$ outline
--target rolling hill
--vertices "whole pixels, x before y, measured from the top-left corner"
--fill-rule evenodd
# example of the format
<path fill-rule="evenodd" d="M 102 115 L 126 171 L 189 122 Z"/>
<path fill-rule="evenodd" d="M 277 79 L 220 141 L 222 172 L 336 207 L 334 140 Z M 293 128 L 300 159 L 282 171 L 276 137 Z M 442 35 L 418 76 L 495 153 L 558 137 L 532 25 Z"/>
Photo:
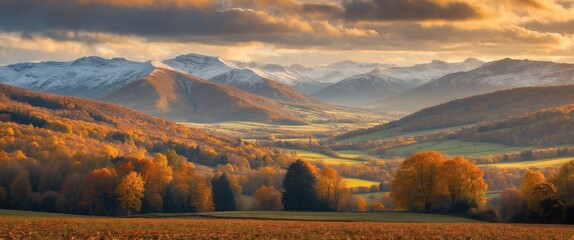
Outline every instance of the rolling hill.
<path fill-rule="evenodd" d="M 517 60 L 507 58 L 502 60 L 487 63 L 477 69 L 465 72 L 460 72 L 447 75 L 432 81 L 428 83 L 395 96 L 390 97 L 379 103 L 379 109 L 400 109 L 405 112 L 411 112 L 452 100 L 495 91 L 520 87 L 563 85 L 574 84 L 574 64 L 567 64 L 541 61 Z"/>
<path fill-rule="evenodd" d="M 395 121 L 368 129 L 349 133 L 340 137 L 344 138 L 363 134 L 376 132 L 385 129 L 395 128 L 406 132 L 445 128 L 485 122 L 502 120 L 506 118 L 538 111 L 541 109 L 561 106 L 574 103 L 574 85 L 568 85 L 566 86 L 528 87 L 505 90 L 459 99 L 424 109 Z"/>

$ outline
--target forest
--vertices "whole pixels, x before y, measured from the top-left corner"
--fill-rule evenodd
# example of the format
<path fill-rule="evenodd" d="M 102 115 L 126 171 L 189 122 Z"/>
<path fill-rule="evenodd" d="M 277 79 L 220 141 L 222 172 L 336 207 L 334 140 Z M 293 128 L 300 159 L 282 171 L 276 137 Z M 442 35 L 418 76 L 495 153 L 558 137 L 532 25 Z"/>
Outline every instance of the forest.
<path fill-rule="evenodd" d="M 436 152 L 419 152 L 407 158 L 383 161 L 371 160 L 358 164 L 335 164 L 301 161 L 295 154 L 272 147 L 217 135 L 150 117 L 118 106 L 81 99 L 40 94 L 0 85 L 0 208 L 110 216 L 149 213 L 176 213 L 245 210 L 244 195 L 254 199 L 248 209 L 258 210 L 351 211 L 355 212 L 392 210 L 443 213 L 466 216 L 492 221 L 533 222 L 571 222 L 573 178 L 573 161 L 560 168 L 534 172 L 523 169 L 507 169 L 492 167 L 477 167 L 473 160 L 460 157 L 450 158 Z M 330 148 L 325 148 L 314 139 L 304 143 L 277 143 L 282 147 L 308 149 L 336 155 Z M 351 188 L 343 181 L 343 177 L 370 179 L 381 183 L 364 189 Z M 502 190 L 500 197 L 486 201 L 486 190 Z M 539 116 L 545 119 L 570 113 L 550 111 Z M 358 193 L 381 192 L 378 199 L 367 199 Z M 373 144 L 401 145 L 400 141 L 364 143 Z M 537 178 L 530 184 L 523 184 L 533 178 L 533 173 Z M 429 140 L 417 138 L 413 141 Z"/>

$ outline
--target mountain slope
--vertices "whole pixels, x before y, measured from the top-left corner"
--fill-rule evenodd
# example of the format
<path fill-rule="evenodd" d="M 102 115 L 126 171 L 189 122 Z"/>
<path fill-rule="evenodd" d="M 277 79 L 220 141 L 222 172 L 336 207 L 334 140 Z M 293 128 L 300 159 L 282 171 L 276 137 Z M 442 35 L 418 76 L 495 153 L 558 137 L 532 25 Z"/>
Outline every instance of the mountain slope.
<path fill-rule="evenodd" d="M 461 130 L 458 136 L 461 140 L 470 141 L 495 142 L 510 145 L 535 146 L 554 146 L 574 143 L 574 105 L 567 105 L 559 107 L 550 108 L 494 122 L 479 125 L 474 127 Z"/>
<path fill-rule="evenodd" d="M 383 69 L 376 69 L 368 73 L 358 75 L 345 79 L 322 90 L 313 95 L 320 99 L 341 104 L 352 105 L 360 105 L 364 106 L 365 103 L 372 102 L 421 85 L 439 77 L 455 72 L 472 70 L 481 66 L 485 62 L 475 59 L 468 59 L 459 63 L 449 63 L 436 60 L 426 64 L 421 64 L 410 67 L 395 67 Z"/>
<path fill-rule="evenodd" d="M 106 101 L 126 106 L 140 111 L 170 119 L 183 119 L 189 121 L 210 121 L 253 120 L 277 122 L 300 122 L 287 116 L 282 112 L 284 106 L 273 100 L 254 95 L 238 89 L 214 83 L 182 73 L 171 70 L 159 68 L 155 70 L 149 75 L 139 80 L 135 81 L 103 98 Z"/>
<path fill-rule="evenodd" d="M 402 109 L 408 111 L 414 111 L 437 104 L 452 100 L 495 91 L 519 87 L 561 85 L 574 84 L 574 64 L 567 64 L 548 62 L 524 60 L 503 59 L 485 64 L 481 67 L 467 72 L 462 72 L 450 74 L 396 96 L 385 99 L 385 101 L 381 103 L 380 107 L 386 109 Z"/>
<path fill-rule="evenodd" d="M 549 108 L 561 106 L 569 104 L 574 104 L 574 85 L 569 85 L 565 86 L 535 87 L 518 88 L 506 90 L 455 100 L 435 106 L 424 109 L 395 121 L 389 123 L 376 126 L 372 128 L 348 133 L 340 137 L 342 139 L 375 132 L 386 129 L 395 128 L 408 132 L 413 131 L 436 129 L 501 120 L 512 116 L 516 116 L 537 111 L 544 108 Z"/>

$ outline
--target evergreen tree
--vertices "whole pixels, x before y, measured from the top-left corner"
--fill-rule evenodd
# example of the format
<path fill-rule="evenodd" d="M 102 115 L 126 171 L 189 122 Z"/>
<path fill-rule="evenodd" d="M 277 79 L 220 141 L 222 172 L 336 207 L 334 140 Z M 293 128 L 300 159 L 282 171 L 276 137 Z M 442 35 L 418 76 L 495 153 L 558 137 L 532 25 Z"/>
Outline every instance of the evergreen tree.
<path fill-rule="evenodd" d="M 233 211 L 237 210 L 237 205 L 234 192 L 232 188 L 231 183 L 225 172 L 220 177 L 214 180 L 212 185 L 213 199 L 215 206 L 215 211 Z"/>
<path fill-rule="evenodd" d="M 311 170 L 304 161 L 298 160 L 289 166 L 289 167 L 282 184 L 284 191 L 282 196 L 282 200 L 285 210 L 299 210 L 308 211 L 315 210 L 317 205 L 316 201 L 317 197 L 315 186 L 316 179 Z"/>

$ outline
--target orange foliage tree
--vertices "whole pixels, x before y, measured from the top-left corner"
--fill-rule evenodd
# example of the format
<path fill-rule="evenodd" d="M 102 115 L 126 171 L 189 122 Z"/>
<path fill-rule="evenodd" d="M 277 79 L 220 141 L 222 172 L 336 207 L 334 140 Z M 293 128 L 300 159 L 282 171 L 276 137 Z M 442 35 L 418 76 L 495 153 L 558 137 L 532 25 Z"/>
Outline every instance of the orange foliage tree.
<path fill-rule="evenodd" d="M 281 200 L 281 193 L 272 186 L 261 186 L 255 193 L 254 197 L 255 199 L 255 205 L 256 209 L 260 210 L 275 211 L 282 209 Z"/>

